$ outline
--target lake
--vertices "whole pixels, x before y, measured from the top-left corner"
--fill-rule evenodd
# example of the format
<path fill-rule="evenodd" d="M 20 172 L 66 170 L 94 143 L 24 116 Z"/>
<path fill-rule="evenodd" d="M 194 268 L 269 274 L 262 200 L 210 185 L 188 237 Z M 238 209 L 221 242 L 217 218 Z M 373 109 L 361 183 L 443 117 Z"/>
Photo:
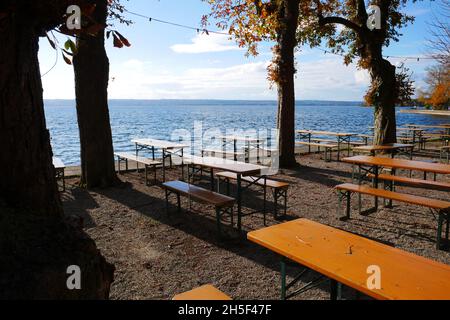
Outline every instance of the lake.
<path fill-rule="evenodd" d="M 277 105 L 275 101 L 236 101 L 176 100 L 111 100 L 110 105 L 110 116 L 115 151 L 130 151 L 135 149 L 130 140 L 134 138 L 178 139 L 180 134 L 192 133 L 196 129 L 205 132 L 217 132 L 225 134 L 232 134 L 234 130 L 242 130 L 248 132 L 254 130 L 260 133 L 272 129 L 276 128 L 276 115 Z M 296 128 L 333 131 L 363 133 L 369 133 L 368 127 L 373 124 L 373 108 L 362 107 L 359 102 L 297 101 Z M 75 105 L 74 101 L 62 100 L 45 100 L 46 122 L 51 134 L 51 140 L 54 156 L 61 158 L 66 165 L 76 165 L 80 163 L 79 139 Z M 399 126 L 408 123 L 437 124 L 450 122 L 447 117 L 407 114 L 400 113 L 398 108 L 397 115 L 397 122 Z"/>

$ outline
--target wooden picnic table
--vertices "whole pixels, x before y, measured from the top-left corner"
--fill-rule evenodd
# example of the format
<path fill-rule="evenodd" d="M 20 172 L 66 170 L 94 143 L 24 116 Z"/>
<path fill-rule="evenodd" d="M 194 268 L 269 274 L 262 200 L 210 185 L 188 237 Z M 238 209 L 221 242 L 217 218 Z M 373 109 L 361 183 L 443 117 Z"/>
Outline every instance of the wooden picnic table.
<path fill-rule="evenodd" d="M 293 261 L 330 279 L 335 284 L 343 284 L 376 299 L 420 300 L 425 299 L 450 299 L 450 266 L 359 236 L 305 219 L 299 219 L 248 233 L 248 239 L 282 256 L 281 268 L 282 284 L 282 299 L 286 298 L 286 279 L 286 259 Z M 372 289 L 367 286 L 369 276 L 368 267 L 376 265 L 381 273 L 381 289 Z"/>
<path fill-rule="evenodd" d="M 59 158 L 53 157 L 52 160 L 53 165 L 55 169 L 56 178 L 59 179 L 61 179 L 63 184 L 63 193 L 65 190 L 65 167 L 66 167 L 62 160 Z"/>
<path fill-rule="evenodd" d="M 218 138 L 222 140 L 223 144 L 222 143 L 223 152 L 226 152 L 226 147 L 229 143 L 233 143 L 234 161 L 237 161 L 237 152 L 238 154 L 237 146 L 238 142 L 244 142 L 247 148 L 248 158 L 250 162 L 250 152 L 252 147 L 256 149 L 257 151 L 257 161 L 259 164 L 260 156 L 260 150 L 265 141 L 265 139 L 259 138 L 254 138 L 246 136 L 230 135 L 228 136 L 222 136 Z"/>
<path fill-rule="evenodd" d="M 410 124 L 405 125 L 408 127 L 414 128 L 431 129 L 443 129 L 445 130 L 445 134 L 450 134 L 450 124 L 432 125 L 422 125 Z"/>
<path fill-rule="evenodd" d="M 358 184 L 361 184 L 362 180 L 362 171 L 363 171 L 374 176 L 373 181 L 373 187 L 378 189 L 379 179 L 379 174 L 380 168 L 391 168 L 394 175 L 396 169 L 412 170 L 424 172 L 426 177 L 426 173 L 441 174 L 450 174 L 450 165 L 447 164 L 435 163 L 402 159 L 394 159 L 382 157 L 364 156 L 356 156 L 342 159 L 343 162 L 357 165 L 359 170 L 358 175 Z M 376 211 L 378 208 L 378 199 L 376 196 L 373 210 Z M 354 167 L 352 177 L 354 178 Z"/>
<path fill-rule="evenodd" d="M 210 176 L 211 190 L 214 191 L 214 170 L 226 171 L 231 172 L 236 174 L 237 191 L 236 194 L 236 201 L 238 209 L 238 230 L 241 231 L 242 229 L 241 223 L 242 219 L 242 192 L 262 179 L 266 185 L 268 167 L 225 159 L 221 158 L 212 157 L 184 156 L 184 163 L 192 167 L 193 172 L 194 174 L 195 167 L 206 168 L 210 170 Z M 247 176 L 257 176 L 260 178 L 245 187 L 242 187 L 242 178 Z M 189 167 L 188 172 L 189 174 Z"/>
<path fill-rule="evenodd" d="M 337 160 L 340 161 L 340 149 L 341 143 L 347 143 L 348 156 L 350 155 L 351 139 L 351 137 L 356 136 L 358 135 L 355 133 L 334 132 L 328 131 L 303 130 L 297 130 L 296 132 L 299 136 L 300 139 L 308 139 L 308 143 L 311 143 L 311 139 L 313 135 L 326 136 L 335 136 L 337 140 L 337 146 L 338 144 L 337 153 Z M 311 152 L 310 146 L 309 148 L 309 152 Z"/>
<path fill-rule="evenodd" d="M 152 159 L 155 160 L 155 149 L 161 149 L 162 153 L 163 182 L 165 179 L 165 172 L 166 170 L 165 159 L 168 158 L 170 159 L 170 167 L 172 167 L 172 155 L 176 155 L 180 157 L 182 162 L 181 164 L 182 172 L 182 177 L 184 177 L 184 164 L 183 166 L 184 149 L 190 147 L 190 145 L 183 144 L 175 142 L 153 139 L 133 139 L 131 143 L 134 143 L 136 147 L 136 156 L 138 156 L 140 150 L 150 150 L 152 153 Z"/>
<path fill-rule="evenodd" d="M 378 145 L 370 145 L 354 147 L 353 150 L 356 151 L 368 152 L 373 156 L 375 156 L 376 152 L 387 152 L 391 153 L 392 157 L 394 157 L 395 153 L 401 151 L 405 150 L 405 153 L 408 152 L 409 157 L 412 161 L 412 154 L 414 147 L 414 145 L 410 144 L 406 144 L 390 143 L 392 144 Z"/>

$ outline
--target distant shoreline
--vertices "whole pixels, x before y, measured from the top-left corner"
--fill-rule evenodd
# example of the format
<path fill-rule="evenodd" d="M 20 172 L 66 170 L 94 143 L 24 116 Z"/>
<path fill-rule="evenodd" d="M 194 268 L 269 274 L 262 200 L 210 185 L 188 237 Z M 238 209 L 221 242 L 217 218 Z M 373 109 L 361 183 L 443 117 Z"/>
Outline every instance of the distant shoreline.
<path fill-rule="evenodd" d="M 254 100 L 210 99 L 110 99 L 108 103 L 112 106 L 118 105 L 123 106 L 131 105 L 134 106 L 150 104 L 164 104 L 173 105 L 173 103 L 183 103 L 189 105 L 202 105 L 207 104 L 212 105 L 237 104 L 241 103 L 247 105 L 259 105 L 264 104 L 277 105 L 277 100 Z M 331 105 L 338 106 L 365 106 L 362 101 L 344 101 L 322 100 L 296 100 L 296 104 L 301 105 L 310 105 L 327 106 Z M 45 106 L 73 106 L 75 102 L 75 99 L 44 99 Z"/>

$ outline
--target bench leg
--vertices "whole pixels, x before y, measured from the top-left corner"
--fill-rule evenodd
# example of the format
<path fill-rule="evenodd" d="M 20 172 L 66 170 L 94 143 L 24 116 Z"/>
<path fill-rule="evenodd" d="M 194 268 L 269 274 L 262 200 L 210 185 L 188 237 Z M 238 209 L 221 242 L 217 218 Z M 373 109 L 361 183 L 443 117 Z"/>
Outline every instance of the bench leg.
<path fill-rule="evenodd" d="M 178 213 L 181 213 L 181 201 L 180 196 L 181 195 L 177 194 L 177 199 Z"/>
<path fill-rule="evenodd" d="M 339 300 L 341 299 L 342 291 L 342 287 L 341 283 L 338 282 L 330 279 L 330 300 Z"/>
<path fill-rule="evenodd" d="M 148 167 L 149 166 L 145 165 L 145 185 L 148 186 L 149 186 L 148 179 Z"/>
<path fill-rule="evenodd" d="M 268 225 L 266 223 L 266 211 L 267 195 L 267 188 L 265 185 L 263 188 L 263 218 L 264 226 Z"/>
<path fill-rule="evenodd" d="M 165 191 L 165 210 L 167 215 L 169 215 L 169 199 L 168 201 L 169 196 L 169 192 L 166 188 Z"/>
<path fill-rule="evenodd" d="M 281 300 L 286 300 L 286 263 L 284 259 L 283 257 L 280 263 L 281 271 Z"/>
<path fill-rule="evenodd" d="M 278 197 L 276 189 L 274 190 L 273 190 L 274 206 L 274 218 L 277 219 L 278 219 Z"/>
<path fill-rule="evenodd" d="M 221 228 L 221 210 L 218 206 L 216 209 L 216 217 L 217 231 L 217 235 L 219 241 L 221 238 L 221 233 L 222 235 Z"/>
<path fill-rule="evenodd" d="M 63 169 L 62 172 L 62 177 L 63 187 L 63 191 L 64 193 L 66 189 L 65 184 L 65 169 Z"/>

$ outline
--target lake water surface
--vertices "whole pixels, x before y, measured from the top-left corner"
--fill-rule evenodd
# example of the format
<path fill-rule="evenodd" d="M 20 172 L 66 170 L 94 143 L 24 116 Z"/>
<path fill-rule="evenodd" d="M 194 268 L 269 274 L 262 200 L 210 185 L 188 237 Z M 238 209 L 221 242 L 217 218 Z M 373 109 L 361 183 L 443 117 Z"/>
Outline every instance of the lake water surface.
<path fill-rule="evenodd" d="M 191 100 L 112 100 L 110 104 L 110 114 L 114 145 L 115 151 L 130 151 L 134 149 L 131 140 L 135 138 L 152 138 L 168 140 L 173 136 L 174 131 L 182 129 L 192 132 L 195 124 L 201 123 L 204 131 L 215 127 L 225 133 L 230 133 L 233 129 L 240 130 L 256 129 L 261 131 L 276 128 L 276 113 L 277 107 L 275 101 L 213 101 Z M 307 129 L 362 133 L 369 133 L 368 127 L 373 125 L 373 109 L 364 107 L 354 102 L 335 102 L 297 101 L 296 124 L 297 129 Z M 54 155 L 62 159 L 66 165 L 76 165 L 80 163 L 79 139 L 76 112 L 73 101 L 47 100 L 45 108 L 47 125 L 51 134 L 51 139 Z M 408 123 L 436 124 L 450 122 L 447 117 L 423 115 L 403 114 L 397 111 L 397 122 L 399 126 Z"/>

